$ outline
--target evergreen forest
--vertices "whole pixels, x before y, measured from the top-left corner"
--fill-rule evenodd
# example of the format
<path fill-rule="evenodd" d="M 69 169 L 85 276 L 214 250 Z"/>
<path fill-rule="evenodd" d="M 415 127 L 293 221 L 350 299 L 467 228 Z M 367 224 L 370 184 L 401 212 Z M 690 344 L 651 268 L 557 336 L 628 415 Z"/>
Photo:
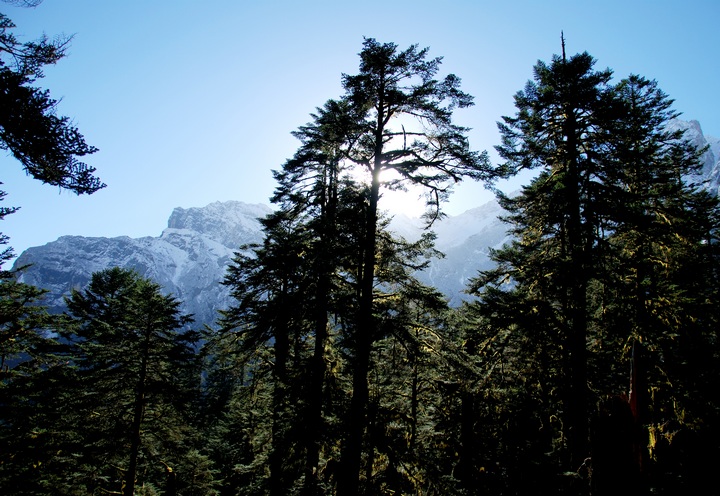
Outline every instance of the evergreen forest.
<path fill-rule="evenodd" d="M 469 146 L 468 129 L 454 123 L 453 112 L 474 105 L 457 75 L 441 75 L 441 59 L 415 44 L 406 48 L 365 38 L 356 74 L 342 74 L 343 94 L 320 104 L 296 132 L 298 150 L 275 170 L 274 212 L 262 220 L 263 243 L 239 248 L 223 279 L 235 302 L 209 326 L 199 326 L 161 286 L 129 269 L 117 267 L 95 273 L 90 284 L 66 295 L 66 311 L 52 314 L 42 307 L 43 290 L 17 281 L 17 271 L 2 270 L 0 281 L 0 493 L 10 495 L 530 495 L 644 495 L 719 494 L 713 470 L 720 445 L 719 248 L 720 211 L 717 198 L 686 178 L 699 170 L 702 151 L 666 124 L 679 114 L 655 81 L 636 74 L 617 80 L 587 53 L 557 55 L 528 69 L 529 82 L 514 95 L 516 113 L 500 121 L 499 164 Z M 95 151 L 66 117 L 57 116 L 49 92 L 36 86 L 44 67 L 64 57 L 66 40 L 17 41 L 8 18 L 0 15 L 0 144 L 35 179 L 81 194 L 91 194 L 105 186 L 80 158 Z M 477 273 L 465 290 L 471 298 L 460 307 L 449 307 L 445 296 L 415 277 L 437 253 L 432 230 L 457 181 L 481 181 L 489 187 L 524 170 L 534 170 L 534 178 L 514 197 L 496 191 L 512 241 L 492 253 L 494 269 Z M 426 202 L 425 235 L 410 242 L 389 231 L 382 192 L 421 187 Z M 12 259 L 12 248 L 4 249 L 2 262 Z M 15 210 L 4 206 L 0 218 Z"/>

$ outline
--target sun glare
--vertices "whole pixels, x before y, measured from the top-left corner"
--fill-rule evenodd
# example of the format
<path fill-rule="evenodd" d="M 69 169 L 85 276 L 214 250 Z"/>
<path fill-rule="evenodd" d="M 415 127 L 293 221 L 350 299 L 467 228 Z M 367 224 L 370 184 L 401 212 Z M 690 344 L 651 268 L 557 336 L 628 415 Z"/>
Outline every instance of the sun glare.
<path fill-rule="evenodd" d="M 392 215 L 403 214 L 413 218 L 419 218 L 426 211 L 423 187 L 415 186 L 409 186 L 405 180 L 407 191 L 393 190 L 388 187 L 389 183 L 400 178 L 399 174 L 391 169 L 384 169 L 381 174 L 381 197 L 378 205 L 379 209 Z M 423 132 L 427 131 L 416 118 L 409 116 L 393 117 L 393 130 L 406 132 L 409 134 L 398 134 L 385 143 L 386 146 L 400 150 L 409 145 L 411 140 L 415 139 L 412 132 Z M 347 171 L 351 178 L 366 185 L 370 183 L 370 173 L 366 170 L 356 167 Z"/>
<path fill-rule="evenodd" d="M 407 191 L 397 190 L 392 190 L 387 187 L 387 182 L 399 176 L 394 171 L 388 170 L 382 171 L 381 180 L 383 184 L 380 191 L 381 195 L 378 206 L 379 210 L 393 215 L 402 214 L 412 218 L 420 218 L 425 211 L 425 201 L 422 188 L 417 186 L 408 186 Z M 347 172 L 352 179 L 361 183 L 366 184 L 370 183 L 369 172 L 356 168 Z"/>
<path fill-rule="evenodd" d="M 404 214 L 410 217 L 419 217 L 425 212 L 425 201 L 422 188 L 417 186 L 408 186 L 407 191 L 397 190 L 392 190 L 386 187 L 381 188 L 381 197 L 379 203 L 379 208 L 392 214 Z M 385 171 L 382 175 L 392 175 L 393 171 Z"/>

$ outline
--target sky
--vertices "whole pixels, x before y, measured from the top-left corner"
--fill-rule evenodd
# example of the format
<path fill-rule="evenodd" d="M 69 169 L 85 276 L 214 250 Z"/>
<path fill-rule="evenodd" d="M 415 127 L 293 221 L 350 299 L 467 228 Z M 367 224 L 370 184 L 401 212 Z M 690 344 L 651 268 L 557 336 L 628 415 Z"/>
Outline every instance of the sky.
<path fill-rule="evenodd" d="M 456 112 L 456 123 L 470 127 L 470 146 L 476 150 L 487 150 L 495 163 L 498 159 L 492 148 L 500 142 L 496 124 L 503 115 L 514 115 L 513 95 L 523 88 L 538 60 L 548 61 L 561 51 L 560 38 L 563 31 L 568 55 L 588 51 L 596 60 L 596 69 L 612 68 L 616 81 L 634 73 L 657 81 L 685 120 L 698 120 L 707 136 L 720 136 L 719 88 L 720 4 L 717 0 L 492 1 L 480 0 L 369 0 L 348 2 L 340 0 L 46 0 L 36 8 L 21 8 L 0 2 L 0 10 L 16 23 L 15 35 L 26 42 L 44 34 L 73 36 L 67 57 L 45 70 L 45 77 L 36 83 L 58 100 L 58 114 L 70 117 L 89 143 L 100 150 L 84 160 L 108 186 L 93 195 L 78 196 L 27 177 L 18 162 L 0 150 L 0 180 L 7 195 L 2 205 L 21 207 L 0 224 L 17 254 L 29 247 L 43 245 L 63 235 L 159 237 L 174 207 L 202 207 L 212 202 L 233 200 L 268 204 L 275 186 L 271 170 L 278 169 L 300 146 L 290 133 L 309 121 L 311 113 L 329 99 L 342 96 L 341 74 L 357 74 L 363 37 L 396 43 L 401 50 L 413 44 L 430 48 L 430 57 L 443 56 L 439 77 L 452 73 L 462 78 L 462 89 L 475 97 L 475 106 Z M 453 216 L 490 200 L 492 196 L 480 183 L 461 183 L 444 209 Z M 420 202 L 413 196 L 380 206 L 417 208 Z"/>

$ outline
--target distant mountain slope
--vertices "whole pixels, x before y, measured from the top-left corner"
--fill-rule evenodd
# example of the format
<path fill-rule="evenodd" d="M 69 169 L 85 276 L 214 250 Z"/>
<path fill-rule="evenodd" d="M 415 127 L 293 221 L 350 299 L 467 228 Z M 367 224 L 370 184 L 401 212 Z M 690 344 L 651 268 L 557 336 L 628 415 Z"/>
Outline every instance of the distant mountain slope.
<path fill-rule="evenodd" d="M 700 123 L 696 120 L 686 121 L 676 119 L 669 122 L 669 127 L 671 130 L 678 129 L 685 129 L 685 137 L 700 149 L 707 147 L 707 149 L 701 157 L 702 169 L 698 175 L 690 179 L 698 182 L 707 181 L 706 188 L 717 196 L 720 184 L 720 139 L 715 137 L 703 135 Z"/>
<path fill-rule="evenodd" d="M 489 269 L 492 264 L 489 258 L 490 248 L 498 248 L 508 241 L 507 226 L 497 219 L 504 212 L 496 201 L 491 201 L 458 215 L 446 218 L 436 224 L 433 229 L 437 235 L 436 248 L 446 256 L 432 260 L 428 268 L 418 276 L 423 282 L 436 288 L 446 295 L 451 305 L 459 305 L 463 300 L 469 298 L 463 292 L 471 278 L 477 275 L 478 271 Z M 416 219 L 409 219 L 404 216 L 395 216 L 389 228 L 411 240 L 419 231 L 420 222 Z"/>
<path fill-rule="evenodd" d="M 125 236 L 116 238 L 64 236 L 53 242 L 24 251 L 16 261 L 14 267 L 32 264 L 20 277 L 21 281 L 49 290 L 45 302 L 50 308 L 57 309 L 64 307 L 63 297 L 74 288 L 83 288 L 88 283 L 93 272 L 116 266 L 136 269 L 140 274 L 157 282 L 183 302 L 183 311 L 194 314 L 198 323 L 210 323 L 215 320 L 218 309 L 226 306 L 228 302 L 227 290 L 219 284 L 234 253 L 243 244 L 262 241 L 259 219 L 271 211 L 269 207 L 262 205 L 251 205 L 240 202 L 215 202 L 203 208 L 175 209 L 170 216 L 167 227 L 159 237 L 130 238 Z"/>
<path fill-rule="evenodd" d="M 64 236 L 51 243 L 25 250 L 16 261 L 14 267 L 30 265 L 20 276 L 21 281 L 49 290 L 44 304 L 55 310 L 64 308 L 63 298 L 74 288 L 85 288 L 93 272 L 116 266 L 131 268 L 157 282 L 183 302 L 183 311 L 194 314 L 198 323 L 213 323 L 218 309 L 228 307 L 228 291 L 219 284 L 234 253 L 241 245 L 262 241 L 261 226 L 257 219 L 271 212 L 270 207 L 233 201 L 213 203 L 202 208 L 175 209 L 170 216 L 167 226 L 159 237 L 132 238 L 125 236 L 112 238 L 98 237 Z M 453 304 L 461 302 L 459 294 L 469 278 L 476 274 L 477 270 L 488 266 L 487 246 L 498 246 L 505 238 L 505 226 L 495 219 L 501 210 L 496 202 L 491 202 L 455 217 L 450 217 L 438 225 L 438 248 L 447 254 L 446 258 L 435 260 L 421 278 L 447 294 Z M 418 220 L 399 216 L 392 224 L 408 238 L 420 233 Z"/>
<path fill-rule="evenodd" d="M 32 264 L 21 276 L 22 281 L 50 290 L 45 303 L 53 309 L 63 308 L 63 297 L 73 288 L 84 288 L 93 272 L 114 266 L 130 267 L 157 282 L 183 302 L 183 311 L 194 314 L 199 324 L 212 323 L 216 318 L 218 309 L 227 307 L 229 303 L 227 290 L 219 284 L 234 253 L 241 245 L 262 241 L 259 219 L 271 211 L 269 206 L 230 201 L 213 203 L 201 208 L 175 208 L 168 221 L 168 226 L 159 237 L 131 238 L 127 237 L 103 238 L 64 236 L 53 242 L 24 251 L 16 261 L 14 267 Z M 462 292 L 470 279 L 480 270 L 491 268 L 489 250 L 500 246 L 507 241 L 506 226 L 497 219 L 503 211 L 494 200 L 460 215 L 447 218 L 435 225 L 437 248 L 447 256 L 432 261 L 428 269 L 420 275 L 421 279 L 446 294 L 451 304 L 456 306 L 465 297 Z M 720 139 L 704 136 L 698 121 L 687 122 L 676 120 L 670 126 L 686 128 L 688 137 L 699 147 L 709 147 L 702 157 L 703 165 L 702 173 L 691 179 L 695 181 L 707 180 L 706 188 L 717 194 L 720 183 Z M 390 228 L 409 239 L 419 233 L 419 220 L 397 215 Z"/>

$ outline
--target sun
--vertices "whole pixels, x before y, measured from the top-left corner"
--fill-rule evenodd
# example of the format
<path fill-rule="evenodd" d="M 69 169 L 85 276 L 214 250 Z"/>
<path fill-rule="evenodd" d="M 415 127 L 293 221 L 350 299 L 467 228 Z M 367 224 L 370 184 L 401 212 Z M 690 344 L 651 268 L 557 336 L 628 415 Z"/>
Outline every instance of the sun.
<path fill-rule="evenodd" d="M 394 191 L 387 188 L 382 188 L 381 193 L 381 197 L 378 204 L 379 209 L 387 212 L 392 215 L 404 214 L 412 218 L 420 217 L 426 210 L 425 201 L 421 187 L 409 187 L 407 191 Z"/>
<path fill-rule="evenodd" d="M 395 178 L 400 177 L 398 173 L 390 169 L 386 169 L 381 172 L 381 187 L 380 192 L 381 196 L 378 203 L 378 210 L 393 215 L 397 215 L 401 214 L 406 215 L 411 218 L 420 218 L 426 210 L 424 194 L 424 188 L 417 186 L 405 183 L 406 191 L 390 189 L 387 184 Z M 370 184 L 370 175 L 368 171 L 356 166 L 346 171 L 346 174 L 353 180 L 366 185 Z"/>

